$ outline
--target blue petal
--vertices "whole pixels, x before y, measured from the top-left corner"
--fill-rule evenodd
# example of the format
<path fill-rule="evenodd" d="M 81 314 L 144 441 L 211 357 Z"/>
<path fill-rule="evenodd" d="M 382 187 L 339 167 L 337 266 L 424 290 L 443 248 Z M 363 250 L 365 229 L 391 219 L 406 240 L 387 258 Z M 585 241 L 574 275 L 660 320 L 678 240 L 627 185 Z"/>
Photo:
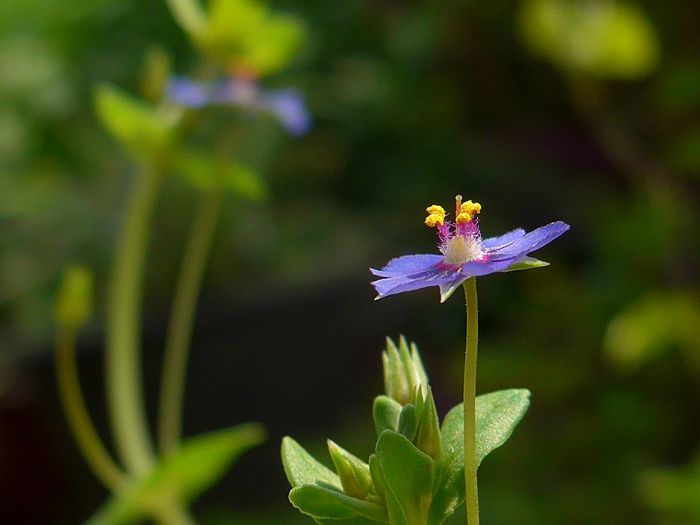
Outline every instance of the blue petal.
<path fill-rule="evenodd" d="M 299 92 L 293 89 L 267 90 L 261 90 L 257 84 L 246 79 L 227 78 L 207 83 L 194 81 L 184 77 L 176 77 L 170 81 L 167 92 L 168 98 L 177 104 L 198 109 L 210 104 L 217 104 L 237 106 L 252 111 L 258 112 L 263 111 L 273 114 L 292 135 L 299 135 L 306 133 L 311 125 L 311 117 Z"/>
<path fill-rule="evenodd" d="M 491 260 L 467 263 L 462 266 L 453 281 L 440 285 L 441 302 L 445 302 L 454 292 L 460 286 L 469 278 L 483 276 L 507 270 L 516 260 L 511 258 L 495 261 Z"/>
<path fill-rule="evenodd" d="M 169 82 L 166 92 L 167 97 L 174 102 L 181 105 L 194 108 L 201 108 L 211 102 L 211 92 L 208 85 L 203 83 L 193 81 L 183 77 L 175 77 Z"/>
<path fill-rule="evenodd" d="M 512 257 L 503 259 L 482 261 L 483 262 L 473 262 L 462 265 L 461 272 L 466 278 L 473 277 L 477 277 L 499 272 L 506 270 L 517 258 Z"/>
<path fill-rule="evenodd" d="M 523 228 L 518 228 L 502 235 L 501 236 L 488 238 L 483 240 L 482 243 L 485 248 L 492 250 L 504 247 L 507 245 L 524 236 L 526 232 Z"/>
<path fill-rule="evenodd" d="M 394 277 L 415 275 L 432 269 L 443 261 L 443 256 L 434 254 L 419 254 L 415 255 L 408 255 L 395 258 L 389 261 L 387 265 L 380 270 L 372 269 L 370 270 L 374 275 L 382 277 Z"/>
<path fill-rule="evenodd" d="M 414 277 L 393 277 L 385 278 L 372 282 L 372 284 L 377 292 L 379 299 L 387 296 L 396 294 L 449 283 L 453 282 L 457 273 L 451 270 L 435 269 L 436 270 L 423 272 Z"/>
<path fill-rule="evenodd" d="M 305 133 L 309 130 L 311 123 L 311 118 L 303 99 L 298 91 L 291 89 L 268 91 L 262 96 L 261 103 L 262 108 L 276 115 L 285 128 L 293 135 L 300 135 Z"/>
<path fill-rule="evenodd" d="M 569 230 L 569 225 L 560 221 L 558 221 L 536 229 L 530 232 L 509 244 L 491 251 L 490 256 L 491 261 L 501 261 L 507 259 L 515 260 L 541 248 Z"/>

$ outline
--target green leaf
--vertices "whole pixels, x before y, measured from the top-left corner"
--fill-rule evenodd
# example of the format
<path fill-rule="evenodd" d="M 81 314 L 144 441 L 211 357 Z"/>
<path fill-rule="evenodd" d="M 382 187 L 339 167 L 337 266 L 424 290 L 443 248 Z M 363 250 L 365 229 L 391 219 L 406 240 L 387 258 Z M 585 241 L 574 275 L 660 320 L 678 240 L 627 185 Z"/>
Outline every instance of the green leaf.
<path fill-rule="evenodd" d="M 414 438 L 417 430 L 418 422 L 418 414 L 415 406 L 411 404 L 403 406 L 399 417 L 398 432 L 405 436 L 410 440 Z"/>
<path fill-rule="evenodd" d="M 669 523 L 698 523 L 700 519 L 700 480 L 700 464 L 696 463 L 680 468 L 646 471 L 640 478 L 640 488 L 648 505 L 656 510 L 660 516 L 667 517 Z M 682 515 L 686 520 L 677 521 Z"/>
<path fill-rule="evenodd" d="M 442 435 L 442 455 L 438 464 L 437 472 L 438 482 L 430 512 L 430 523 L 440 523 L 455 510 L 464 497 L 464 457 L 463 434 L 463 405 L 461 404 L 449 411 L 444 420 L 441 431 Z M 530 401 L 530 392 L 525 389 L 509 389 L 478 396 L 476 400 L 477 464 L 480 465 L 481 461 L 492 451 L 505 443 L 528 409 Z"/>
<path fill-rule="evenodd" d="M 325 486 L 336 489 L 338 491 L 342 490 L 339 478 L 336 474 L 315 459 L 300 445 L 289 436 L 283 438 L 281 449 L 281 453 L 284 469 L 289 482 L 293 488 L 305 485 L 312 485 Z"/>
<path fill-rule="evenodd" d="M 385 395 L 382 395 L 375 398 L 373 406 L 373 416 L 377 437 L 385 430 L 389 430 L 398 431 L 399 418 L 402 407 L 399 402 Z"/>
<path fill-rule="evenodd" d="M 530 405 L 530 392 L 526 389 L 508 389 L 478 396 L 476 402 L 477 461 L 479 465 L 490 452 L 503 445 L 510 437 L 514 429 L 524 416 Z M 462 421 L 463 410 L 461 405 L 450 411 L 456 413 L 458 421 Z M 447 413 L 446 420 L 451 415 Z"/>
<path fill-rule="evenodd" d="M 383 474 L 382 474 L 381 470 L 376 453 L 369 456 L 369 465 L 370 471 L 375 489 L 377 493 L 382 500 L 385 500 L 386 495 L 386 491 Z"/>
<path fill-rule="evenodd" d="M 269 22 L 256 34 L 251 36 L 249 48 L 243 60 L 248 66 L 261 74 L 268 74 L 280 70 L 294 59 L 305 38 L 305 32 L 300 22 L 290 17 L 277 17 Z"/>
<path fill-rule="evenodd" d="M 658 38 L 648 18 L 637 6 L 616 0 L 589 0 L 585 2 L 574 2 L 567 0 L 527 0 L 521 4 L 519 20 L 523 40 L 533 53 L 547 58 L 564 70 L 573 70 L 604 78 L 634 79 L 648 75 L 658 66 L 660 55 Z"/>
<path fill-rule="evenodd" d="M 198 189 L 209 191 L 217 189 L 228 189 L 238 196 L 253 201 L 261 201 L 267 194 L 266 188 L 261 178 L 252 170 L 246 166 L 226 159 L 215 157 L 208 153 L 189 150 L 181 152 L 171 161 L 174 169 L 179 176 L 190 185 Z"/>
<path fill-rule="evenodd" d="M 166 115 L 159 112 L 153 107 L 113 86 L 105 84 L 97 87 L 95 91 L 95 107 L 97 115 L 105 128 L 109 131 L 113 138 L 135 157 L 141 157 L 162 154 L 164 149 L 173 141 L 175 135 L 174 130 L 177 118 L 174 114 Z"/>
<path fill-rule="evenodd" d="M 212 57 L 229 65 L 234 64 L 242 68 L 251 70 L 257 75 L 264 75 L 280 70 L 294 58 L 305 37 L 305 31 L 301 23 L 292 17 L 271 12 L 264 3 L 255 0 L 211 0 L 207 22 L 194 36 L 197 43 Z"/>
<path fill-rule="evenodd" d="M 430 457 L 419 450 L 402 434 L 387 430 L 380 437 L 376 446 L 376 456 L 386 490 L 386 500 L 390 524 L 395 525 L 408 525 L 414 523 L 425 523 L 431 496 L 431 492 L 433 483 L 434 463 Z"/>
<path fill-rule="evenodd" d="M 508 272 L 522 270 L 526 270 L 544 267 L 549 266 L 549 263 L 535 258 L 529 257 L 525 257 L 525 258 L 515 263 L 508 267 L 505 271 Z"/>
<path fill-rule="evenodd" d="M 670 349 L 679 348 L 683 351 L 691 364 L 700 370 L 700 333 L 696 328 L 700 323 L 700 301 L 695 293 L 679 290 L 657 290 L 649 293 L 636 302 L 630 305 L 615 317 L 609 325 L 604 342 L 604 348 L 609 359 L 622 370 L 630 371 L 647 362 L 651 361 Z"/>
<path fill-rule="evenodd" d="M 235 460 L 248 449 L 264 441 L 264 432 L 261 426 L 254 424 L 247 424 L 187 439 L 183 443 L 178 450 L 166 457 L 148 474 L 142 478 L 134 481 L 123 490 L 113 495 L 104 507 L 89 521 L 87 525 L 116 525 L 133 523 L 153 515 L 155 507 L 174 500 L 186 504 L 215 483 L 230 467 Z"/>
<path fill-rule="evenodd" d="M 441 453 L 441 433 L 437 411 L 431 389 L 427 386 L 428 390 L 422 410 L 420 412 L 420 416 L 415 443 L 418 448 L 434 459 L 440 458 Z"/>
<path fill-rule="evenodd" d="M 374 522 L 387 523 L 386 509 L 378 504 L 352 497 L 332 489 L 314 485 L 305 485 L 291 490 L 289 498 L 293 505 L 303 513 L 318 519 L 329 519 L 334 520 L 351 518 L 362 516 Z"/>

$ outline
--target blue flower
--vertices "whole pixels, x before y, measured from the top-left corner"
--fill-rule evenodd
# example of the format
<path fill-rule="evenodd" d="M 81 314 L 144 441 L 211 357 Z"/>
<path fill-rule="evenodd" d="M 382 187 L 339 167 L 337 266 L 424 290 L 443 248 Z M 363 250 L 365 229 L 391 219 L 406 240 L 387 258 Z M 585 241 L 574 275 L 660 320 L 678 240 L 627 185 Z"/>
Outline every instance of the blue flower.
<path fill-rule="evenodd" d="M 268 90 L 260 88 L 256 82 L 247 78 L 227 78 L 213 82 L 197 82 L 184 77 L 174 77 L 167 87 L 167 97 L 173 102 L 180 105 L 196 109 L 211 105 L 230 105 L 242 108 L 253 112 L 266 112 L 276 116 L 288 132 L 294 135 L 302 135 L 309 130 L 311 123 L 311 118 L 300 93 L 294 89 L 284 89 Z"/>
<path fill-rule="evenodd" d="M 569 225 L 560 221 L 554 222 L 527 233 L 519 228 L 498 237 L 482 239 L 478 223 L 478 216 L 481 211 L 481 204 L 470 201 L 464 202 L 459 194 L 456 198 L 456 216 L 454 222 L 445 221 L 446 211 L 440 206 L 434 205 L 427 208 L 428 217 L 424 220 L 426 225 L 437 229 L 440 254 L 422 254 L 402 256 L 391 260 L 382 270 L 371 269 L 372 273 L 381 278 L 371 283 L 377 292 L 377 299 L 396 294 L 434 286 L 439 286 L 442 302 L 469 278 L 516 269 L 518 264 L 542 266 L 547 264 L 528 257 L 530 253 L 536 251 L 560 236 L 569 229 Z"/>

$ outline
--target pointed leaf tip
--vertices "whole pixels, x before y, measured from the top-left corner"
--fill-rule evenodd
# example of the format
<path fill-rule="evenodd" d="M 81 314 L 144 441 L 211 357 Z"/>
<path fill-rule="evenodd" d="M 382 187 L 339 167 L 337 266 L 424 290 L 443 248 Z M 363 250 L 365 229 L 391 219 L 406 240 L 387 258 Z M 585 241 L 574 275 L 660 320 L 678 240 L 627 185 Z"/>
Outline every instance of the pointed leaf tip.
<path fill-rule="evenodd" d="M 304 485 L 323 485 L 332 487 L 338 490 L 341 490 L 340 480 L 336 474 L 309 454 L 300 444 L 290 437 L 287 436 L 283 438 L 281 448 L 281 454 L 284 470 L 289 482 L 292 487 L 296 487 Z"/>

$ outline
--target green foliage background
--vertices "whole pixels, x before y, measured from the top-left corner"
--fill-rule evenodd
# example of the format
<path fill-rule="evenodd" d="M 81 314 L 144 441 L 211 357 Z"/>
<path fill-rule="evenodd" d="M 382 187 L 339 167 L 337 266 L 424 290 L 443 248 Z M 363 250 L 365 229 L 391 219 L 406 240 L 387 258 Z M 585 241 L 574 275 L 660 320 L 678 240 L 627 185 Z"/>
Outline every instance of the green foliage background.
<path fill-rule="evenodd" d="M 294 67 L 266 82 L 270 86 L 295 85 L 305 93 L 316 124 L 310 134 L 298 140 L 287 139 L 270 118 L 256 118 L 242 133 L 236 111 L 215 109 L 193 139 L 246 161 L 264 174 L 271 188 L 267 202 L 251 205 L 230 199 L 208 273 L 194 352 L 204 352 L 216 332 L 220 351 L 199 366 L 200 378 L 229 363 L 237 384 L 220 383 L 217 393 L 231 391 L 241 405 L 256 397 L 272 413 L 244 414 L 271 427 L 271 444 L 229 476 L 246 480 L 224 486 L 196 509 L 206 523 L 303 523 L 286 500 L 285 480 L 275 455 L 277 435 L 292 434 L 321 449 L 327 434 L 365 457 L 373 439 L 369 405 L 379 390 L 381 333 L 401 330 L 418 342 L 445 409 L 459 399 L 463 320 L 458 298 L 439 306 L 436 293 L 422 292 L 373 304 L 367 269 L 395 255 L 433 250 L 434 238 L 422 227 L 423 207 L 448 202 L 457 191 L 484 204 L 481 222 L 485 235 L 560 219 L 572 224 L 572 231 L 541 255 L 553 264 L 546 269 L 481 279 L 482 338 L 479 391 L 519 386 L 532 390 L 532 408 L 511 442 L 481 466 L 482 520 L 492 524 L 593 523 L 688 524 L 699 523 L 700 369 L 699 243 L 700 81 L 696 23 L 700 12 L 694 2 L 582 2 L 368 1 L 326 2 L 286 0 L 271 3 L 304 19 L 311 35 Z M 95 121 L 91 90 L 103 80 L 135 93 L 144 91 L 142 62 L 152 45 L 166 49 L 179 73 L 193 70 L 199 58 L 160 0 L 17 0 L 0 3 L 0 488 L 0 522 L 15 523 L 74 523 L 89 516 L 101 499 L 65 434 L 50 379 L 51 300 L 64 265 L 78 261 L 96 269 L 98 295 L 104 284 L 132 165 Z M 195 201 L 191 187 L 173 178 L 160 204 L 149 271 L 147 315 L 156 358 L 182 242 Z M 297 329 L 316 336 L 296 336 L 297 378 L 262 366 L 258 361 L 280 353 L 240 345 L 235 314 L 254 304 L 249 329 L 275 333 L 264 312 L 316 311 L 320 298 L 332 306 L 319 321 L 310 314 Z M 240 421 L 239 415 L 207 409 L 207 392 L 192 388 L 190 429 L 216 428 Z M 98 384 L 100 311 L 84 353 L 92 384 Z M 363 349 L 337 338 L 349 320 L 369 339 Z M 332 392 L 336 380 L 354 377 L 350 390 Z M 86 486 L 86 498 L 71 497 L 64 486 Z M 303 398 L 298 381 L 308 382 L 314 393 Z M 255 381 L 241 381 L 242 368 L 256 372 Z"/>

